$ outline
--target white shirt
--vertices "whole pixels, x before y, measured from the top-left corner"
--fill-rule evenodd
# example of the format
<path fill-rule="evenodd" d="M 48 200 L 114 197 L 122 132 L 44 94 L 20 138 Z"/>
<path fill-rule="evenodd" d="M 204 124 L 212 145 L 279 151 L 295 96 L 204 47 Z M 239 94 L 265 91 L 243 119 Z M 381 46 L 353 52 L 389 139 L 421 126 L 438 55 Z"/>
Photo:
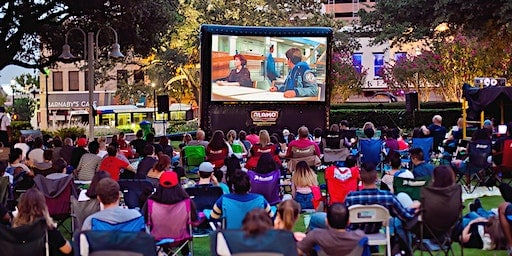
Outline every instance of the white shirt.
<path fill-rule="evenodd" d="M 22 150 L 22 160 L 26 160 L 25 159 L 27 155 L 27 153 L 30 149 L 30 147 L 25 143 L 16 143 L 14 146 L 14 148 L 18 148 Z"/>
<path fill-rule="evenodd" d="M 28 159 L 34 163 L 43 162 L 44 162 L 43 153 L 44 155 L 44 150 L 41 148 L 36 148 L 32 150 L 28 153 Z"/>
<path fill-rule="evenodd" d="M 11 125 L 11 119 L 9 115 L 10 114 L 4 113 L 0 113 L 0 131 L 7 131 L 7 127 Z"/>

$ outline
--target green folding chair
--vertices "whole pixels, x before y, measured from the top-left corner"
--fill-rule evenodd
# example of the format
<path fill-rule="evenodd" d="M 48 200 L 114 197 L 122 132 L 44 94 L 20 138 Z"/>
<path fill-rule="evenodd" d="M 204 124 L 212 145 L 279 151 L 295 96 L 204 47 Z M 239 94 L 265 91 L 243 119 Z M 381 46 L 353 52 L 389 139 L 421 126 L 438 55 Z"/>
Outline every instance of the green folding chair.
<path fill-rule="evenodd" d="M 204 147 L 202 146 L 185 146 L 183 149 L 184 156 L 183 157 L 183 164 L 184 168 L 188 171 L 190 171 L 192 167 L 197 167 L 203 162 L 206 160 L 206 152 Z"/>

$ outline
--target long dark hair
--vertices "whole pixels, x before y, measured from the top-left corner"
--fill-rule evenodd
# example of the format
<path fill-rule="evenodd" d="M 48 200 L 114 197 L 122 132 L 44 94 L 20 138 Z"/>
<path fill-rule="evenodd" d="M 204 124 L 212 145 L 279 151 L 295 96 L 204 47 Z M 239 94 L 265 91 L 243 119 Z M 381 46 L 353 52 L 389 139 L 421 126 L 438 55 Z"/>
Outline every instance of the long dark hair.
<path fill-rule="evenodd" d="M 94 175 L 91 181 L 91 183 L 85 194 L 86 194 L 86 196 L 92 199 L 96 199 L 97 195 L 96 190 L 97 184 L 98 186 L 99 181 L 105 178 L 109 178 L 111 177 L 109 173 L 105 171 L 97 171 Z"/>
<path fill-rule="evenodd" d="M 273 171 L 278 169 L 278 168 L 271 154 L 269 153 L 263 153 L 259 158 L 255 171 L 258 173 L 264 174 L 269 173 Z"/>
<path fill-rule="evenodd" d="M 224 135 L 223 131 L 219 130 L 216 130 L 213 134 L 211 139 L 208 145 L 211 149 L 215 150 L 219 150 L 224 148 L 227 147 L 226 143 L 224 139 Z"/>
<path fill-rule="evenodd" d="M 455 175 L 451 167 L 450 167 L 446 165 L 441 165 L 434 168 L 433 173 L 433 179 L 432 186 L 435 187 L 441 188 L 450 186 L 454 184 L 455 182 Z"/>

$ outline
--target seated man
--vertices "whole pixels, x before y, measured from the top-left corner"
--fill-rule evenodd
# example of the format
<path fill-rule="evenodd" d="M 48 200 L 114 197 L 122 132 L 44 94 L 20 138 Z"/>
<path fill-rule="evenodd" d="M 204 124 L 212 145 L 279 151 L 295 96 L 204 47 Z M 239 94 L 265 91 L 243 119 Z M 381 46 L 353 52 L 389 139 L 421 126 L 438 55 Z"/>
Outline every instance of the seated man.
<path fill-rule="evenodd" d="M 378 175 L 374 165 L 370 163 L 366 164 L 363 164 L 360 174 L 361 180 L 363 184 L 363 188 L 362 190 L 350 192 L 345 199 L 345 203 L 347 206 L 358 205 L 363 205 L 378 204 L 387 208 L 392 216 L 398 217 L 401 220 L 410 220 L 416 217 L 415 210 L 420 206 L 419 202 L 408 202 L 410 208 L 407 208 L 401 203 L 397 197 L 389 191 L 378 189 L 376 183 Z M 377 233 L 381 226 L 370 225 L 364 228 L 366 233 Z"/>
<path fill-rule="evenodd" d="M 286 158 L 290 158 L 289 168 L 292 172 L 295 168 L 295 165 L 300 161 L 306 161 L 309 166 L 317 166 L 321 164 L 320 156 L 321 152 L 319 147 L 317 143 L 309 139 L 309 131 L 307 127 L 303 126 L 298 129 L 298 139 L 290 142 L 288 146 L 286 154 Z"/>
<path fill-rule="evenodd" d="M 412 164 L 413 164 L 413 174 L 416 179 L 420 178 L 431 177 L 434 169 L 434 166 L 431 164 L 426 162 L 425 163 L 423 150 L 420 148 L 414 148 L 409 151 Z"/>
<path fill-rule="evenodd" d="M 82 230 L 92 230 L 92 225 L 91 223 L 93 218 L 112 224 L 123 223 L 132 220 L 141 216 L 140 212 L 134 209 L 129 209 L 123 208 L 119 206 L 120 188 L 119 184 L 111 178 L 104 178 L 97 184 L 96 191 L 97 197 L 103 207 L 102 206 L 102 210 L 91 215 L 86 218 L 82 226 Z"/>
<path fill-rule="evenodd" d="M 309 231 L 304 239 L 297 243 L 297 247 L 300 255 L 304 253 L 310 254 L 317 244 L 324 253 L 323 255 L 347 255 L 358 246 L 360 240 L 366 236 L 361 230 L 349 231 L 345 230 L 347 226 L 349 218 L 349 212 L 347 207 L 341 203 L 335 203 L 328 208 L 326 217 L 325 219 L 328 225 L 327 229 L 319 228 Z"/>
<path fill-rule="evenodd" d="M 358 184 L 360 176 L 359 172 L 359 168 L 357 165 L 357 160 L 355 156 L 349 156 L 346 158 L 345 165 L 347 167 L 339 167 L 335 165 L 329 166 L 325 171 L 325 179 L 327 184 L 328 192 L 330 196 L 330 204 L 335 203 L 343 203 L 347 194 L 352 191 L 356 191 Z"/>
<path fill-rule="evenodd" d="M 251 186 L 249 176 L 243 171 L 237 169 L 233 175 L 233 185 L 234 193 L 222 195 L 217 201 L 214 206 L 210 217 L 213 219 L 221 219 L 221 217 L 225 217 L 227 222 L 226 227 L 228 229 L 237 229 L 241 228 L 243 219 L 248 212 L 255 208 L 262 208 L 266 210 L 270 217 L 274 217 L 271 211 L 270 205 L 261 194 L 249 193 Z"/>

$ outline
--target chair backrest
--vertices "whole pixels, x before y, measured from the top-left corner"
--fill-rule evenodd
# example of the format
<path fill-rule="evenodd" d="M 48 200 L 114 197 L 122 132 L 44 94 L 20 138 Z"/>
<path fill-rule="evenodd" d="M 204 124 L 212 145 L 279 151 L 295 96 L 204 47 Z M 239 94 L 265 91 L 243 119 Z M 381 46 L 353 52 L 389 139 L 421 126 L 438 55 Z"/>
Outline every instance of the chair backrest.
<path fill-rule="evenodd" d="M 199 146 L 186 146 L 183 148 L 184 154 L 184 158 L 186 161 L 186 165 L 189 166 L 198 166 L 203 162 L 204 162 L 206 158 L 206 153 L 205 148 L 206 147 L 202 146 L 197 145 Z"/>
<path fill-rule="evenodd" d="M 458 184 L 454 184 L 450 186 L 442 188 L 438 188 L 430 186 L 423 187 L 421 191 L 421 202 L 422 222 L 426 225 L 436 234 L 441 234 L 450 231 L 460 217 L 462 209 L 462 187 Z"/>
<path fill-rule="evenodd" d="M 235 143 L 231 144 L 231 145 L 233 153 L 243 153 L 243 147 L 242 145 L 237 143 Z"/>
<path fill-rule="evenodd" d="M 133 179 L 127 179 L 125 180 L 120 180 L 118 181 L 120 189 L 123 194 L 124 201 L 127 207 L 131 209 L 136 208 L 141 208 L 146 201 L 149 196 L 154 192 L 154 188 L 151 182 L 147 180 Z"/>
<path fill-rule="evenodd" d="M 7 207 L 7 203 L 11 196 L 13 191 L 12 192 L 12 187 L 9 180 L 9 177 L 5 176 L 1 177 L 0 178 L 0 203 L 5 207 Z"/>
<path fill-rule="evenodd" d="M 251 192 L 259 194 L 264 196 L 267 201 L 272 205 L 278 204 L 281 200 L 279 196 L 280 188 L 280 170 L 278 169 L 269 173 L 263 174 L 258 173 L 254 171 L 250 170 L 247 172 L 250 179 L 251 187 Z"/>
<path fill-rule="evenodd" d="M 432 151 L 434 141 L 433 137 L 428 137 L 424 138 L 413 138 L 412 141 L 412 147 L 410 148 L 421 148 L 423 152 L 424 156 L 424 160 L 425 162 L 429 162 L 431 157 L 430 155 Z"/>
<path fill-rule="evenodd" d="M 421 191 L 422 187 L 427 186 L 430 182 L 430 177 L 426 177 L 418 179 L 413 179 L 403 178 L 395 176 L 393 179 L 393 186 L 394 194 L 399 194 L 397 193 L 403 192 L 407 194 L 414 200 L 420 200 L 421 196 Z"/>
<path fill-rule="evenodd" d="M 191 239 L 192 235 L 191 231 L 190 206 L 190 198 L 186 199 L 174 204 L 164 204 L 156 202 L 151 199 L 148 199 L 148 225 L 150 229 L 150 233 L 157 240 L 168 238 L 172 238 L 176 241 L 181 241 Z M 172 216 L 172 221 L 169 221 L 169 216 Z"/>
<path fill-rule="evenodd" d="M 35 186 L 44 194 L 46 202 L 49 212 L 51 216 L 62 216 L 71 213 L 71 196 L 77 197 L 76 188 L 73 181 L 73 177 L 70 175 L 59 175 L 54 178 L 50 175 L 46 177 L 40 175 L 36 175 L 34 179 Z"/>
<path fill-rule="evenodd" d="M 87 230 L 89 231 L 76 232 L 74 239 L 74 247 L 75 255 L 126 255 L 155 256 L 157 255 L 155 243 L 153 237 L 144 232 L 134 232 L 112 231 L 95 231 Z"/>
<path fill-rule="evenodd" d="M 259 195 L 253 199 L 249 201 L 241 201 L 224 196 L 222 200 L 222 212 L 226 222 L 225 229 L 240 229 L 242 226 L 242 221 L 246 214 L 253 209 L 258 208 L 265 208 L 265 200 L 263 196 Z"/>
<path fill-rule="evenodd" d="M 502 149 L 502 156 L 503 154 L 502 161 L 502 166 L 512 168 L 512 139 L 510 139 L 504 141 Z"/>
<path fill-rule="evenodd" d="M 99 211 L 100 211 L 100 204 L 98 200 L 96 199 L 92 199 L 85 201 L 79 201 L 75 198 L 71 196 L 71 214 L 73 218 L 73 229 L 76 230 L 81 230 L 81 228 L 85 219 L 90 215 Z"/>
<path fill-rule="evenodd" d="M 206 209 L 212 209 L 215 203 L 223 194 L 222 188 L 218 186 L 212 186 L 208 185 L 198 185 L 191 187 L 185 188 L 185 190 L 191 199 L 194 203 L 197 211 L 202 211 Z"/>
<path fill-rule="evenodd" d="M 376 165 L 378 165 L 381 161 L 381 155 L 383 144 L 382 140 L 378 139 L 360 139 L 359 142 L 359 151 L 361 155 L 360 158 L 360 162 L 363 163 L 372 163 Z"/>
<path fill-rule="evenodd" d="M 468 154 L 469 160 L 469 165 L 473 167 L 482 168 L 486 168 L 491 166 L 493 164 L 488 161 L 488 157 L 491 156 L 492 152 L 492 144 L 491 140 L 478 140 L 476 141 L 471 141 L 469 144 Z"/>
<path fill-rule="evenodd" d="M 96 231 L 116 231 L 135 232 L 144 231 L 145 229 L 145 223 L 143 215 L 124 222 L 112 223 L 107 222 L 96 218 L 92 218 L 91 221 L 91 230 Z"/>
<path fill-rule="evenodd" d="M 260 235 L 256 236 L 247 236 L 243 230 L 223 230 L 214 232 L 210 236 L 210 247 L 211 255 L 247 255 L 290 256 L 296 256 L 297 254 L 296 242 L 292 233 L 288 231 L 271 229 Z"/>
<path fill-rule="evenodd" d="M 32 224 L 14 228 L 8 227 L 4 225 L 0 225 L 0 247 L 3 255 L 33 255 L 38 256 L 49 255 L 47 251 L 45 251 L 50 249 L 45 245 L 47 226 L 45 219 L 40 219 Z"/>
<path fill-rule="evenodd" d="M 352 224 L 377 223 L 382 223 L 382 226 L 385 227 L 385 234 L 378 233 L 377 235 L 373 234 L 368 235 L 369 237 L 369 245 L 380 245 L 385 244 L 386 246 L 387 255 L 391 255 L 390 229 L 389 224 L 390 214 L 387 208 L 381 205 L 375 204 L 370 205 L 353 205 L 349 207 L 349 222 Z"/>
<path fill-rule="evenodd" d="M 292 152 L 291 155 L 292 158 L 303 158 L 312 156 L 316 154 L 314 145 L 310 145 L 308 146 L 303 148 L 295 147 L 297 146 L 292 146 L 291 151 Z"/>
<path fill-rule="evenodd" d="M 344 139 L 341 137 L 339 132 L 330 132 L 326 135 L 325 140 L 325 146 L 326 148 L 335 149 L 340 149 L 342 144 L 342 141 L 340 140 Z"/>

